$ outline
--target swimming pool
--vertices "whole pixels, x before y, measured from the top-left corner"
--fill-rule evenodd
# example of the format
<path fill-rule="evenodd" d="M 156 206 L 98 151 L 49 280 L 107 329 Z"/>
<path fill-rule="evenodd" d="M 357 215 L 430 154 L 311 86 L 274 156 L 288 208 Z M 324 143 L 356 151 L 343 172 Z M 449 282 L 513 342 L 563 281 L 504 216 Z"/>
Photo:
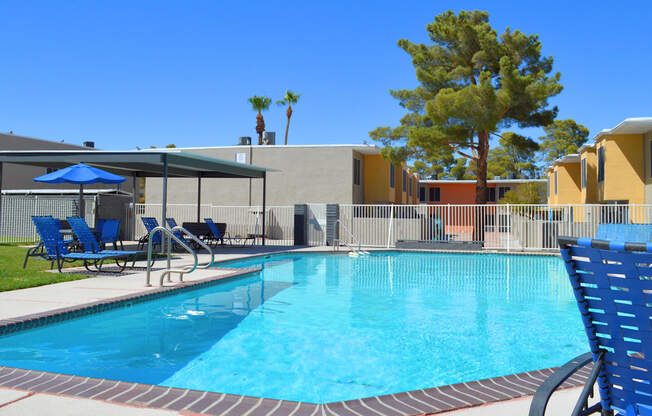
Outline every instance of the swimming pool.
<path fill-rule="evenodd" d="M 8 366 L 78 375 L 244 395 L 320 403 L 400 392 L 556 366 L 587 350 L 584 333 L 561 260 L 557 257 L 492 254 L 455 254 L 396 252 L 376 252 L 359 258 L 323 253 L 273 255 L 220 264 L 229 267 L 263 266 L 263 271 L 207 287 L 0 337 L 0 364 Z"/>

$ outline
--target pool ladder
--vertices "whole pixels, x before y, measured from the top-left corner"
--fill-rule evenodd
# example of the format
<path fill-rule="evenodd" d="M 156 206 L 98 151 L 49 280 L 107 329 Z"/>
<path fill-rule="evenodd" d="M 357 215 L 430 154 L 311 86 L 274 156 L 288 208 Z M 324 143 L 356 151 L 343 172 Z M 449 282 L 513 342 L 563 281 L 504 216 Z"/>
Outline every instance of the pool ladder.
<path fill-rule="evenodd" d="M 179 281 L 183 282 L 183 275 L 193 273 L 198 267 L 203 269 L 211 267 L 214 263 L 214 252 L 208 245 L 196 236 L 181 226 L 176 226 L 171 229 L 159 225 L 150 231 L 148 241 L 148 251 L 147 270 L 145 286 L 151 287 L 151 262 L 153 246 L 151 242 L 155 233 L 160 231 L 163 235 L 161 241 L 167 236 L 167 268 L 161 273 L 160 277 L 159 286 L 163 286 L 164 279 L 167 277 L 167 282 L 172 282 L 171 277 L 173 273 L 179 274 Z M 192 266 L 186 266 L 174 269 L 171 266 L 171 255 L 172 239 L 186 251 L 193 256 L 194 262 Z M 180 231 L 200 246 L 206 249 L 210 254 L 210 262 L 204 265 L 199 265 L 197 253 L 181 239 L 174 234 L 175 231 Z"/>
<path fill-rule="evenodd" d="M 360 255 L 364 255 L 369 254 L 369 252 L 361 249 L 361 245 L 360 241 L 356 237 L 344 224 L 341 219 L 335 220 L 335 225 L 340 225 L 340 229 L 343 229 L 350 237 L 353 242 L 357 244 L 357 248 L 356 248 L 347 242 L 336 237 L 333 241 L 333 250 L 338 251 L 341 244 L 349 249 L 349 256 L 354 257 L 359 257 Z"/>

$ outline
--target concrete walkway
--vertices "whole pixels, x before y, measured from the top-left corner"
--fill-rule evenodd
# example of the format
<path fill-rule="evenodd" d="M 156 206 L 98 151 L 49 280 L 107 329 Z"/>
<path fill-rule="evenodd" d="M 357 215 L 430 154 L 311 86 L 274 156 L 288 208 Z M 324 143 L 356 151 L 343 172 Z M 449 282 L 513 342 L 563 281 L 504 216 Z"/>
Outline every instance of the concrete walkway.
<path fill-rule="evenodd" d="M 127 269 L 124 274 L 119 276 L 102 274 L 90 278 L 4 292 L 0 292 L 0 320 L 13 318 L 96 301 L 153 290 L 158 287 L 161 273 L 166 266 L 164 258 L 156 262 L 151 277 L 152 287 L 145 287 L 146 271 L 131 272 Z M 218 250 L 215 255 L 215 261 L 222 261 L 275 252 L 288 249 L 288 247 L 273 247 L 230 248 Z M 190 282 L 213 277 L 218 277 L 232 273 L 234 269 L 214 268 L 197 270 L 184 276 L 185 281 Z M 172 262 L 172 269 L 193 264 L 192 256 L 188 254 L 176 254 Z M 199 254 L 199 263 L 209 263 L 209 254 Z M 163 286 L 173 286 L 178 284 L 178 275 L 174 274 L 172 283 L 165 282 Z M 136 262 L 136 267 L 145 268 L 146 262 Z M 86 271 L 83 267 L 72 270 Z M 313 251 L 320 248 L 309 248 Z"/>

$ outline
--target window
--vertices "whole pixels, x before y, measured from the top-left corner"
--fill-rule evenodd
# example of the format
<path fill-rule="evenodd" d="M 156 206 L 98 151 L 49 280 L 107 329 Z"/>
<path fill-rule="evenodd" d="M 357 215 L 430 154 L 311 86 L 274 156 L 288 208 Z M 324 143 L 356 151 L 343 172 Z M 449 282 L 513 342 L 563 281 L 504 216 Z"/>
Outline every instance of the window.
<path fill-rule="evenodd" d="M 605 160 L 604 147 L 600 147 L 599 149 L 598 147 L 598 170 L 597 174 L 598 178 L 597 177 L 598 182 L 604 182 Z"/>
<path fill-rule="evenodd" d="M 554 194 L 557 194 L 558 186 L 558 173 L 556 170 L 554 173 Z"/>
<path fill-rule="evenodd" d="M 413 181 L 411 180 L 409 180 L 409 196 L 412 196 L 413 192 Z"/>
<path fill-rule="evenodd" d="M 406 192 L 407 184 L 407 174 L 405 170 L 402 170 L 402 191 L 405 192 Z"/>
<path fill-rule="evenodd" d="M 581 188 L 584 189 L 587 187 L 587 179 L 586 162 L 586 158 L 581 159 Z"/>
<path fill-rule="evenodd" d="M 390 163 L 390 186 L 391 188 L 395 188 L 395 169 L 394 165 Z"/>
<path fill-rule="evenodd" d="M 419 198 L 420 202 L 426 202 L 426 189 L 424 186 L 420 186 L 419 191 Z"/>
<path fill-rule="evenodd" d="M 511 190 L 511 187 L 499 187 L 498 190 L 498 200 L 502 199 L 507 191 Z"/>
<path fill-rule="evenodd" d="M 440 187 L 430 187 L 429 190 L 429 200 L 432 202 L 439 202 L 440 200 Z"/>
<path fill-rule="evenodd" d="M 490 202 L 495 202 L 496 200 L 496 188 L 494 187 L 488 187 L 487 190 L 487 201 Z"/>
<path fill-rule="evenodd" d="M 360 185 L 361 183 L 361 164 L 359 159 L 354 158 L 353 161 L 353 181 L 354 185 Z"/>

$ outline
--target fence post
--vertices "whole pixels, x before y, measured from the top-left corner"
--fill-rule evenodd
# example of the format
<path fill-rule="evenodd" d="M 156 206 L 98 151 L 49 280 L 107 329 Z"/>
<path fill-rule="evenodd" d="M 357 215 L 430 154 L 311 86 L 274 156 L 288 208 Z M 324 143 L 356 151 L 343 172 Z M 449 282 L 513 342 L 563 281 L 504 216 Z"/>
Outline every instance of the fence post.
<path fill-rule="evenodd" d="M 387 243 L 386 248 L 390 248 L 391 235 L 392 231 L 394 214 L 394 204 L 391 204 L 390 209 L 390 220 L 388 230 Z"/>
<path fill-rule="evenodd" d="M 511 214 L 510 203 L 507 203 L 507 251 L 509 254 L 510 250 L 511 230 Z"/>

